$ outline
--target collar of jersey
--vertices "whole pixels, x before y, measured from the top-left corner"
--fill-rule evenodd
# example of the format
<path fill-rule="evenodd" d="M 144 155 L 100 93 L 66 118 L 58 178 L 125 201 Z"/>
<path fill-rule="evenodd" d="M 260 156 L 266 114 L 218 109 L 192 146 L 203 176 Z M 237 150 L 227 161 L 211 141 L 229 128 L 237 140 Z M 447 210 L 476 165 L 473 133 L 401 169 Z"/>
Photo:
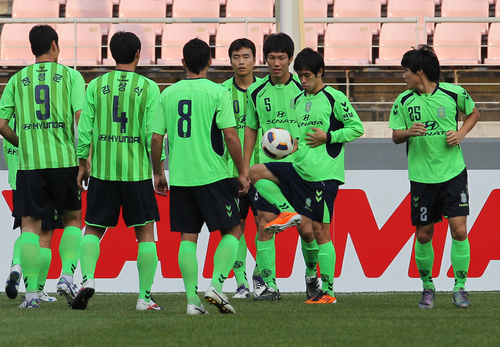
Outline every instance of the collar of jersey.
<path fill-rule="evenodd" d="M 293 75 L 294 74 L 290 73 L 290 76 L 289 80 L 285 83 L 284 84 L 284 85 L 288 85 L 292 80 L 293 79 Z M 270 74 L 269 76 L 269 80 L 270 84 L 274 86 L 275 85 L 272 80 Z"/>
<path fill-rule="evenodd" d="M 240 92 L 245 92 L 248 90 L 241 88 L 241 87 L 237 85 L 235 78 L 234 76 L 233 78 L 233 83 L 237 90 L 242 91 Z M 253 83 L 257 82 L 256 81 L 256 77 L 254 75 L 253 77 Z"/>
<path fill-rule="evenodd" d="M 429 95 L 427 94 L 426 96 L 430 96 L 434 95 L 439 88 L 439 81 L 438 83 L 437 81 L 436 86 L 433 92 Z M 424 96 L 425 95 L 420 94 L 417 90 L 414 90 L 414 93 L 420 96 Z"/>

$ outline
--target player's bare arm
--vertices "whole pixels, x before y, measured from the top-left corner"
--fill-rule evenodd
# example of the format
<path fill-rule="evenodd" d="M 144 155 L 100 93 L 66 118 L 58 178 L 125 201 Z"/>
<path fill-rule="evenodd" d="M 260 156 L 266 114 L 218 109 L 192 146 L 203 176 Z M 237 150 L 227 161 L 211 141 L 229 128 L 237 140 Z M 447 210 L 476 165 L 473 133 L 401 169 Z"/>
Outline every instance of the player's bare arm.
<path fill-rule="evenodd" d="M 312 132 L 310 133 L 306 133 L 307 137 L 305 138 L 306 142 L 306 144 L 312 148 L 318 147 L 319 146 L 327 142 L 327 136 L 326 132 L 319 128 L 311 127 Z"/>
<path fill-rule="evenodd" d="M 478 121 L 480 116 L 479 112 L 475 106 L 472 113 L 468 115 L 461 128 L 457 131 L 451 130 L 446 133 L 447 138 L 446 139 L 447 143 L 451 146 L 455 146 L 459 145 L 465 136 L 471 131 Z"/>
<path fill-rule="evenodd" d="M 152 162 L 153 166 L 154 182 L 156 193 L 160 195 L 166 196 L 168 191 L 168 182 L 167 182 L 161 158 L 162 151 L 164 140 L 164 136 L 159 134 L 154 133 L 152 134 L 151 151 Z"/>
<path fill-rule="evenodd" d="M 232 159 L 239 174 L 238 180 L 239 184 L 239 194 L 242 195 L 247 194 L 250 187 L 250 182 L 248 176 L 248 172 L 245 167 L 243 163 L 242 152 L 240 140 L 235 127 L 222 129 L 224 134 L 224 138 L 230 155 Z"/>
<path fill-rule="evenodd" d="M 79 158 L 79 171 L 77 177 L 77 185 L 80 191 L 85 191 L 85 190 L 84 183 L 87 188 L 88 186 L 89 175 L 89 171 L 87 168 L 87 159 L 85 159 Z"/>
<path fill-rule="evenodd" d="M 14 131 L 8 126 L 9 120 L 4 119 L 0 119 L 0 133 L 3 137 L 5 139 L 14 146 L 18 147 L 19 138 Z"/>
<path fill-rule="evenodd" d="M 403 143 L 407 141 L 411 137 L 419 136 L 423 136 L 426 132 L 427 131 L 425 125 L 422 123 L 415 122 L 417 123 L 413 123 L 411 128 L 404 130 L 393 130 L 393 133 L 392 138 L 394 143 L 397 144 Z"/>
<path fill-rule="evenodd" d="M 244 169 L 248 175 L 248 172 L 252 155 L 254 149 L 257 136 L 257 130 L 250 128 L 247 125 L 245 128 L 243 155 Z"/>

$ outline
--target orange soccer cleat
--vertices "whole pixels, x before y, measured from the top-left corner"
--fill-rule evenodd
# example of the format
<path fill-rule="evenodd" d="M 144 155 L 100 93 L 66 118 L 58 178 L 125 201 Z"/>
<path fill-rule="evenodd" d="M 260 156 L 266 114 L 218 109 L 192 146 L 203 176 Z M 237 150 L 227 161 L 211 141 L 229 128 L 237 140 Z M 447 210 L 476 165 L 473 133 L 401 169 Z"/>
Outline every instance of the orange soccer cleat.
<path fill-rule="evenodd" d="M 294 212 L 282 212 L 276 219 L 272 221 L 265 225 L 264 231 L 270 234 L 274 234 L 283 231 L 288 228 L 294 226 L 301 224 L 302 218 L 298 213 Z"/>

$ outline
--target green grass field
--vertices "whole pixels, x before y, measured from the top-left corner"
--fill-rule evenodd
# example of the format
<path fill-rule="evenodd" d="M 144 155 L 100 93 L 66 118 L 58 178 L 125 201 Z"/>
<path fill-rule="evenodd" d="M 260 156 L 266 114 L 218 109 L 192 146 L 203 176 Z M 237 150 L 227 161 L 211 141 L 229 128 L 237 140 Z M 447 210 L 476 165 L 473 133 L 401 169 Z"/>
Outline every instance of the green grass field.
<path fill-rule="evenodd" d="M 280 302 L 255 302 L 251 299 L 230 301 L 236 310 L 236 315 L 222 315 L 212 306 L 207 307 L 211 315 L 199 316 L 185 315 L 186 303 L 184 294 L 155 294 L 155 301 L 164 307 L 163 311 L 136 312 L 135 307 L 137 294 L 95 294 L 86 311 L 75 311 L 69 308 L 64 300 L 58 296 L 59 301 L 54 303 L 42 303 L 41 309 L 18 309 L 21 299 L 9 300 L 4 293 L 0 294 L 0 346 L 7 346 L 224 346 L 228 345 L 241 346 L 495 346 L 500 345 L 500 292 L 471 292 L 470 299 L 473 305 L 468 309 L 456 309 L 451 302 L 451 293 L 437 293 L 436 306 L 433 310 L 418 309 L 419 293 L 389 293 L 337 294 L 338 303 L 334 305 L 304 305 L 305 295 L 284 293 Z"/>

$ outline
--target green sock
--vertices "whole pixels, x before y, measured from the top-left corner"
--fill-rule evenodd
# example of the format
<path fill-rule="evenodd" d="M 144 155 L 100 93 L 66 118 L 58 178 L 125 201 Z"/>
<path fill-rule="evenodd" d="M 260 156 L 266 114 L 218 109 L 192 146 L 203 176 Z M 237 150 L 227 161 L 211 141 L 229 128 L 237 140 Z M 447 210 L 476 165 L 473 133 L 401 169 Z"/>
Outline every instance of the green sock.
<path fill-rule="evenodd" d="M 211 285 L 218 292 L 222 292 L 223 283 L 227 277 L 236 258 L 238 250 L 239 244 L 239 240 L 234 236 L 229 234 L 225 234 L 220 241 L 213 258 L 214 266 Z"/>
<path fill-rule="evenodd" d="M 38 284 L 38 277 L 40 272 L 41 262 L 41 255 L 39 243 L 39 236 L 33 233 L 29 232 L 25 232 L 21 235 L 20 256 L 20 263 L 23 270 L 25 284 L 27 293 L 36 293 Z"/>
<path fill-rule="evenodd" d="M 262 277 L 267 286 L 273 288 L 274 290 L 278 290 L 276 282 L 276 266 L 275 259 L 276 255 L 274 235 L 272 240 L 264 241 L 257 241 L 257 262 L 262 275 Z"/>
<path fill-rule="evenodd" d="M 246 288 L 249 288 L 246 271 L 246 265 L 247 247 L 245 238 L 244 234 L 240 236 L 239 244 L 236 259 L 233 266 L 233 269 L 238 287 L 244 284 Z"/>
<path fill-rule="evenodd" d="M 308 243 L 301 238 L 302 253 L 303 255 L 306 266 L 306 277 L 316 277 L 317 273 L 318 254 L 319 248 L 316 240 L 311 241 L 313 242 Z"/>
<path fill-rule="evenodd" d="M 41 292 L 43 291 L 49 270 L 51 262 L 52 256 L 52 252 L 50 248 L 45 248 L 41 247 L 40 249 L 41 255 L 41 265 L 39 274 L 38 279 L 38 291 Z"/>
<path fill-rule="evenodd" d="M 455 278 L 455 285 L 452 292 L 457 292 L 460 288 L 465 289 L 465 284 L 469 267 L 470 259 L 470 246 L 468 238 L 463 241 L 452 240 L 451 256 L 451 260 Z"/>
<path fill-rule="evenodd" d="M 193 304 L 197 306 L 201 306 L 201 302 L 197 293 L 198 287 L 198 264 L 197 260 L 196 253 L 197 244 L 193 242 L 189 241 L 181 241 L 180 244 L 178 256 L 178 262 L 179 266 L 182 276 L 184 284 L 187 297 L 188 305 Z"/>
<path fill-rule="evenodd" d="M 100 255 L 100 238 L 94 235 L 88 234 L 82 237 L 80 248 L 80 260 L 83 282 L 90 279 L 94 279 L 95 271 L 97 262 Z"/>
<path fill-rule="evenodd" d="M 258 190 L 259 194 L 263 196 L 269 203 L 278 208 L 280 212 L 295 212 L 291 205 L 285 197 L 281 191 L 278 185 L 271 181 L 266 179 L 261 179 L 254 184 L 254 187 Z"/>
<path fill-rule="evenodd" d="M 332 296 L 335 297 L 333 289 L 334 275 L 335 270 L 336 254 L 332 241 L 323 244 L 318 246 L 319 250 L 318 255 L 319 264 L 321 273 L 322 285 L 322 290 Z"/>
<path fill-rule="evenodd" d="M 67 275 L 73 276 L 75 270 L 78 262 L 78 255 L 80 248 L 80 243 L 82 239 L 82 233 L 81 229 L 73 226 L 69 226 L 65 228 L 60 242 L 59 249 L 62 265 L 62 274 Z"/>
<path fill-rule="evenodd" d="M 415 248 L 415 259 L 417 267 L 419 271 L 420 276 L 423 282 L 423 289 L 425 290 L 430 289 L 435 290 L 435 289 L 432 277 L 432 270 L 434 259 L 434 251 L 432 245 L 432 241 L 422 244 L 416 239 Z"/>
<path fill-rule="evenodd" d="M 13 255 L 12 261 L 12 265 L 16 264 L 20 264 L 20 257 L 21 239 L 21 234 L 16 240 L 14 244 Z"/>
<path fill-rule="evenodd" d="M 157 267 L 158 261 L 157 251 L 155 242 L 140 242 L 138 247 L 137 264 L 138 271 L 139 275 L 139 299 L 144 299 L 146 302 L 150 302 L 151 289 L 154 279 Z"/>

